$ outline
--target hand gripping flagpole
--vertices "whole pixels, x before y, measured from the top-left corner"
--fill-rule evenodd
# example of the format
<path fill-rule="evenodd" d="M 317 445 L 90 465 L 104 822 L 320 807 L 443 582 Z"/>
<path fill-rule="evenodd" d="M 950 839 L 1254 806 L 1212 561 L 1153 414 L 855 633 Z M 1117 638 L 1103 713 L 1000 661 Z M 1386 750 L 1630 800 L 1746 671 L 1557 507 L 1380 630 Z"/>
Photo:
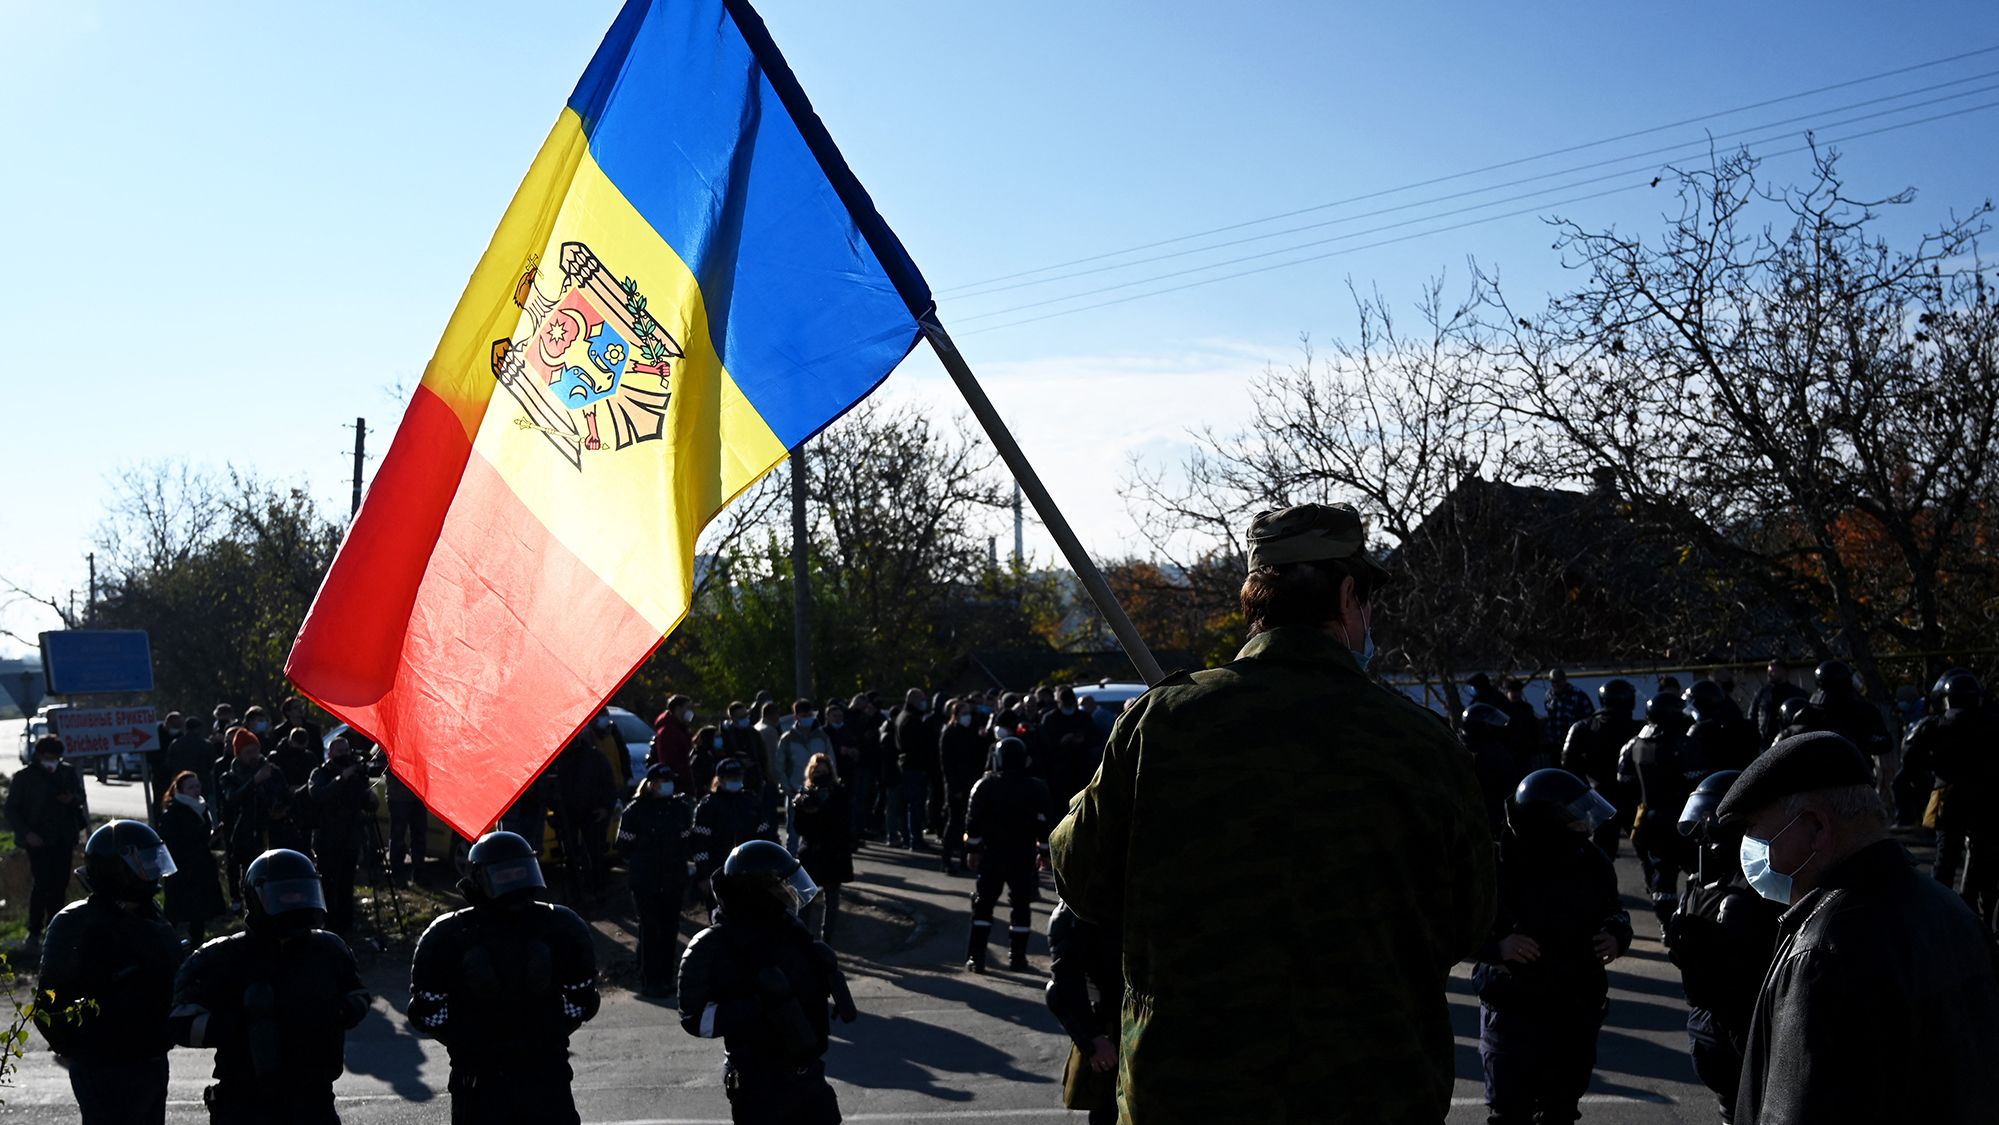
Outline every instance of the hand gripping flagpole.
<path fill-rule="evenodd" d="M 1165 674 L 1036 473 L 939 320 L 933 308 L 918 319 L 922 330 L 976 417 L 1101 614 L 1107 620 L 1124 651 L 1148 685 L 1157 684 Z"/>

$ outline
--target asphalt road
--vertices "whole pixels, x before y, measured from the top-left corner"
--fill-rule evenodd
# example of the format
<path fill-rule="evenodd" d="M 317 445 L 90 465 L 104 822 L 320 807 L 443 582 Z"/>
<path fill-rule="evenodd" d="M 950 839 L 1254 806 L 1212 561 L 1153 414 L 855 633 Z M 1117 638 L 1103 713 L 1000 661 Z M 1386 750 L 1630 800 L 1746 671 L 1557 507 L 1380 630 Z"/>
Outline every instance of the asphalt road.
<path fill-rule="evenodd" d="M 847 1119 L 858 1121 L 1082 1121 L 1059 1107 L 1059 1078 L 1068 1046 L 1040 1000 L 1046 957 L 1037 939 L 1034 974 L 969 975 L 960 970 L 969 882 L 943 876 L 931 859 L 871 845 L 859 856 L 857 890 L 881 907 L 908 915 L 916 923 L 900 946 L 868 960 L 845 959 L 863 1019 L 837 1030 L 827 1063 Z M 1585 1120 L 1634 1125 L 1714 1121 L 1712 1102 L 1694 1082 L 1685 1052 L 1684 1010 L 1675 972 L 1662 954 L 1656 926 L 1640 899 L 1636 864 L 1626 850 L 1617 867 L 1640 934 L 1630 955 L 1612 966 L 1613 998 Z M 585 1121 L 624 1125 L 723 1122 L 729 1117 L 720 1082 L 720 1045 L 683 1034 L 672 1009 L 612 988 L 600 1015 L 574 1038 L 577 1099 Z M 379 994 L 373 1014 L 348 1038 L 348 1072 L 336 1088 L 344 1121 L 381 1124 L 447 1122 L 446 1062 L 440 1045 L 411 1035 L 404 1017 L 407 984 L 395 970 L 370 974 Z M 54 1124 L 77 1121 L 65 1073 L 36 1039 L 0 1109 L 0 1119 Z M 1462 968 L 1453 976 L 1451 1004 L 1457 1039 L 1457 1085 L 1451 1125 L 1484 1120 L 1476 1042 L 1477 1008 Z M 210 1063 L 204 1052 L 178 1050 L 172 1055 L 170 1122 L 204 1122 L 199 1100 Z M 94 789 L 92 800 L 135 800 L 127 784 Z M 1045 930 L 1045 902 L 1037 926 Z"/>

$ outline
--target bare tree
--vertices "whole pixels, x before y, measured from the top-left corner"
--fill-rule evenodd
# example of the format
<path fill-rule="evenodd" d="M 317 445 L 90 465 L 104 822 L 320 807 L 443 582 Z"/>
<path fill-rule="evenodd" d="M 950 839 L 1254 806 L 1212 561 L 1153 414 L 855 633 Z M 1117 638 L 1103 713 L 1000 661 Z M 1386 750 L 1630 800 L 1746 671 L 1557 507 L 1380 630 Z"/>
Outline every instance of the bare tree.
<path fill-rule="evenodd" d="M 1823 654 L 1842 648 L 1879 688 L 1878 644 L 1933 653 L 1950 643 L 1950 580 L 1986 563 L 1969 532 L 1988 518 L 1995 436 L 1999 436 L 1999 325 L 1976 247 L 1989 202 L 1901 251 L 1871 233 L 1882 208 L 1909 203 L 1912 191 L 1869 201 L 1849 196 L 1828 154 L 1802 189 L 1765 190 L 1747 154 L 1678 173 L 1680 210 L 1657 241 L 1560 222 L 1557 247 L 1586 280 L 1531 320 L 1489 285 L 1496 329 L 1493 347 L 1514 395 L 1508 412 L 1543 434 L 1531 468 L 1545 478 L 1582 479 L 1607 471 L 1635 517 L 1677 534 L 1727 584 L 1745 584 L 1757 602 L 1780 609 L 1798 638 Z M 1764 210 L 1782 216 L 1776 225 L 1758 225 Z"/>

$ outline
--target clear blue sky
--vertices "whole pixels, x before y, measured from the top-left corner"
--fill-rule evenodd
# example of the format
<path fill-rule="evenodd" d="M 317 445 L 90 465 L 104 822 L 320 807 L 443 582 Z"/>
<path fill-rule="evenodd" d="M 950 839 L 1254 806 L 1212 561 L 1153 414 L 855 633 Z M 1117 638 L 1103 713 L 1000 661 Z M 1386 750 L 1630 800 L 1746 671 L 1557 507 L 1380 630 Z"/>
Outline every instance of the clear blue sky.
<path fill-rule="evenodd" d="M 1127 457 L 1174 459 L 1184 427 L 1242 416 L 1244 378 L 1294 354 L 1297 335 L 1347 332 L 1346 277 L 1404 298 L 1439 269 L 1462 278 L 1467 255 L 1500 266 L 1519 297 L 1563 284 L 1545 227 L 1529 215 L 1032 325 L 973 334 L 978 313 L 1144 275 L 1140 270 L 973 300 L 947 293 L 968 282 L 1512 159 L 1999 43 L 1999 8 L 1989 3 L 1728 5 L 1191 3 L 999 4 L 768 0 L 759 7 L 834 136 L 937 290 L 943 314 L 1095 550 L 1112 555 L 1136 545 L 1116 489 Z M 78 585 L 108 476 L 137 461 L 181 458 L 305 483 L 332 508 L 344 509 L 353 417 L 387 433 L 511 192 L 617 7 L 615 2 L 297 5 L 0 2 L 0 92 L 8 111 L 0 202 L 9 257 L 0 279 L 10 487 L 0 522 L 0 575 L 54 591 Z M 1858 191 L 1921 190 L 1893 229 L 1912 231 L 1993 194 L 1997 109 L 1851 143 L 1845 167 Z M 1996 53 L 1712 122 L 1720 131 L 1999 69 Z M 1639 191 L 1560 209 L 1584 221 L 1654 228 L 1664 194 Z M 949 385 L 921 351 L 882 393 L 945 404 Z M 1510 171 L 1529 174 L 1702 135 L 1693 126 Z M 1507 177 L 1491 176 L 1377 201 L 1385 206 Z M 1294 242 L 1424 213 L 1417 210 L 1294 237 Z M 1905 114 L 1906 118 L 1998 100 L 1988 93 Z M 48 624 L 14 612 L 0 624 L 26 631 Z M 1994 85 L 1998 76 L 1919 97 Z"/>

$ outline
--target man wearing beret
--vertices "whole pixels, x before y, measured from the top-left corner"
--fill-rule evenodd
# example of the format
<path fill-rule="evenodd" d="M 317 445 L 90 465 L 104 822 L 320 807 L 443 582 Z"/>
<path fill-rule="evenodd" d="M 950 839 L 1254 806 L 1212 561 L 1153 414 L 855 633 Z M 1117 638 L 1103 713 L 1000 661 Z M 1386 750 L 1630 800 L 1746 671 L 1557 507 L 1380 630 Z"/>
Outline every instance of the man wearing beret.
<path fill-rule="evenodd" d="M 1098 772 L 1050 839 L 1057 884 L 1068 907 L 1121 942 L 1125 976 L 1118 1069 L 1119 1120 L 1127 1125 L 1253 1121 L 1439 1125 L 1450 1111 L 1454 1051 L 1445 993 L 1449 969 L 1481 945 L 1496 907 L 1492 844 L 1471 759 L 1439 718 L 1370 679 L 1372 597 L 1387 575 L 1367 553 L 1360 516 L 1346 505 L 1306 505 L 1258 515 L 1249 532 L 1249 573 L 1240 594 L 1251 637 L 1232 664 L 1168 679 L 1134 702 L 1116 722 Z"/>
<path fill-rule="evenodd" d="M 1891 838 L 1869 764 L 1852 742 L 1829 731 L 1787 737 L 1743 771 L 1716 811 L 1722 824 L 1743 829 L 1742 868 L 1753 890 L 1790 907 L 1780 921 L 1778 945 L 1752 1016 L 1735 1119 L 1739 1125 L 1838 1125 L 1881 1122 L 1970 1123 L 1995 1119 L 1988 1070 L 1999 1057 L 1999 985 L 1992 946 L 1982 926 L 1957 894 L 1917 872 L 1908 853 Z"/>

